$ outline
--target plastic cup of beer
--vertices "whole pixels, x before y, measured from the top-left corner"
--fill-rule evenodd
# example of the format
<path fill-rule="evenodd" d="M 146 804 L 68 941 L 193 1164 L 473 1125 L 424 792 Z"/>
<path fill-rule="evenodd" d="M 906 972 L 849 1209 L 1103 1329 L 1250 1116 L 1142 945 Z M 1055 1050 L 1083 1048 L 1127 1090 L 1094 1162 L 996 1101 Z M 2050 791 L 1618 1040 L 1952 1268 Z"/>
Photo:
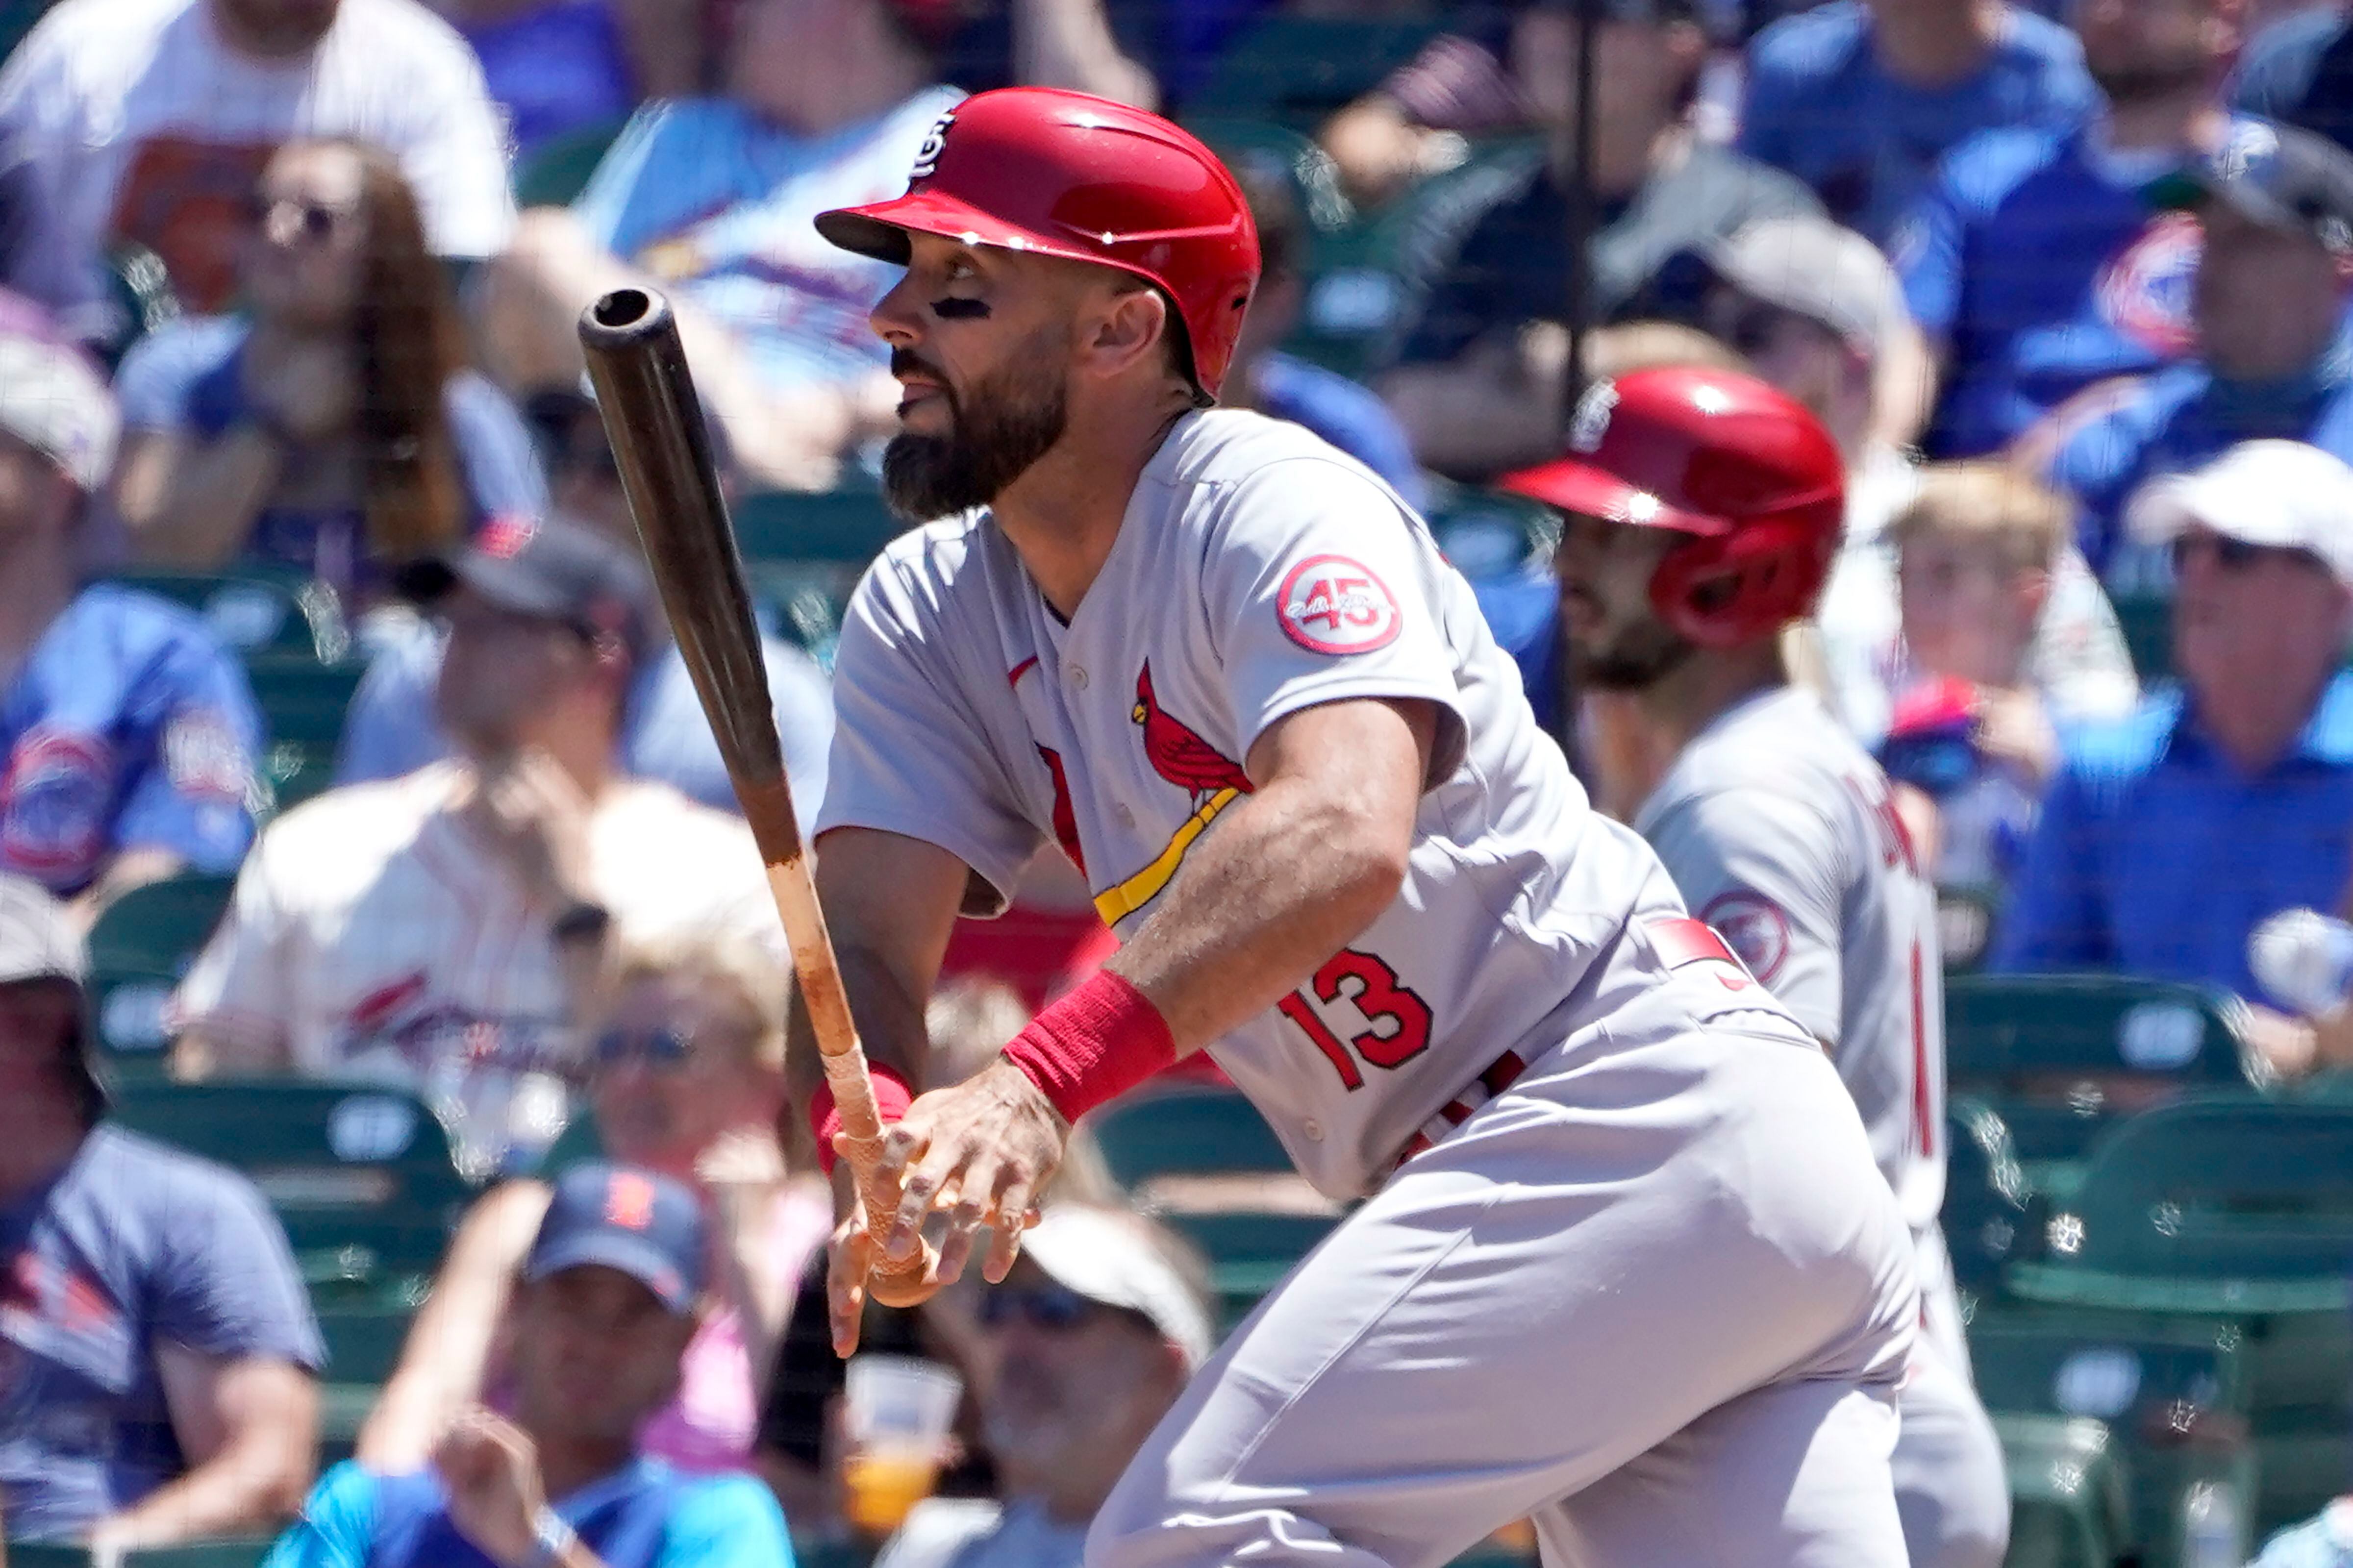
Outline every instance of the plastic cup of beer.
<path fill-rule="evenodd" d="M 870 1353 L 853 1357 L 847 1369 L 847 1425 L 850 1450 L 844 1469 L 846 1518 L 858 1530 L 879 1536 L 895 1530 L 915 1505 L 931 1493 L 963 1386 L 956 1374 L 933 1363 L 915 1358 Z"/>

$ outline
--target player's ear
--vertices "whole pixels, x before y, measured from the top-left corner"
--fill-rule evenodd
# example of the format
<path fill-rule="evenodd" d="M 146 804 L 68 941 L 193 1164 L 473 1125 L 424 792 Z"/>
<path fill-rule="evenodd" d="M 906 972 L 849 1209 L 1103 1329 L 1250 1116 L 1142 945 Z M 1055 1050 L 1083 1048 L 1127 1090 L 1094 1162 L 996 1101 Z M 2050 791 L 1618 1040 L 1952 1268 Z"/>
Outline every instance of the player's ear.
<path fill-rule="evenodd" d="M 1166 358 L 1165 335 L 1177 329 L 1169 315 L 1167 300 L 1156 289 L 1138 282 L 1124 282 L 1103 297 L 1085 320 L 1081 346 L 1081 360 L 1096 374 L 1108 379 L 1124 374 L 1139 361 L 1148 361 L 1157 367 Z"/>

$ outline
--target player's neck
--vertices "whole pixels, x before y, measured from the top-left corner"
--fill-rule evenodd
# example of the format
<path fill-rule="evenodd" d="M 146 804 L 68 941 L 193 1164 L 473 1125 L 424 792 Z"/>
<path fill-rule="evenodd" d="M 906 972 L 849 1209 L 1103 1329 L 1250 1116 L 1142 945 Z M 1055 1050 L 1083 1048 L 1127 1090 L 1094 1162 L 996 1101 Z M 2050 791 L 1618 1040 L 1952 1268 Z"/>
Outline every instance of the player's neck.
<path fill-rule="evenodd" d="M 1873 16 L 1873 47 L 1879 62 L 1898 80 L 1921 89 L 1947 86 L 1967 79 L 1981 68 L 2001 34 L 2008 8 L 2002 0 L 1973 0 L 1964 5 L 1915 4 L 1875 8 Z"/>
<path fill-rule="evenodd" d="M 1072 617 L 1113 549 L 1135 484 L 1184 409 L 1144 405 L 1129 410 L 1104 410 L 1083 426 L 1075 412 L 1063 439 L 996 498 L 992 516 L 1051 608 L 1066 621 Z"/>
<path fill-rule="evenodd" d="M 1767 638 L 1737 649 L 1699 652 L 1639 694 L 1642 714 L 1652 732 L 1654 753 L 1672 759 L 1725 712 L 1753 697 L 1788 684 L 1788 675 L 1776 638 Z"/>

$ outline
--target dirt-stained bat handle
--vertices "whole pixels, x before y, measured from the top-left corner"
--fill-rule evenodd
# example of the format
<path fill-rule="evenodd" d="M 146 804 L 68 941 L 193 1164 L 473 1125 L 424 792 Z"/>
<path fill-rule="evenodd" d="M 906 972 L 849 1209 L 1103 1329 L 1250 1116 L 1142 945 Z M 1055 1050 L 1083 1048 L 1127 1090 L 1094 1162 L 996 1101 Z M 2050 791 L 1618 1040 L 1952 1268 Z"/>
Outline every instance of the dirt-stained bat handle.
<path fill-rule="evenodd" d="M 767 880 L 789 942 L 795 971 L 847 1137 L 856 1145 L 850 1162 L 870 1226 L 879 1237 L 896 1207 L 896 1195 L 876 1172 L 881 1128 L 865 1062 L 814 885 L 782 760 L 758 627 L 707 431 L 671 310 L 658 292 L 628 288 L 607 293 L 585 311 L 578 329 L 590 377 L 628 503 L 671 628 L 766 869 Z M 934 1256 L 926 1251 L 896 1263 L 878 1256 L 871 1289 L 877 1300 L 894 1305 L 918 1298 Z"/>

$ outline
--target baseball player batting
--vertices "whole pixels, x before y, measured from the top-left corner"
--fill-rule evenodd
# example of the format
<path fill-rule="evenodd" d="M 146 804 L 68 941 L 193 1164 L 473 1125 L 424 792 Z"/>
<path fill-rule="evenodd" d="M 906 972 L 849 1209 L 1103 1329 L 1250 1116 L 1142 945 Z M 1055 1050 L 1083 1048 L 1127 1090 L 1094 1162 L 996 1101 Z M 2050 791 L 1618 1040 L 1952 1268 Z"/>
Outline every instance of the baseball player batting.
<path fill-rule="evenodd" d="M 1576 414 L 1566 456 L 1501 481 L 1565 514 L 1557 564 L 1569 660 L 1581 688 L 1632 693 L 1641 724 L 1669 761 L 1633 817 L 1690 904 L 1829 1051 L 1857 1107 L 1914 1240 L 1925 1327 L 1904 1392 L 1894 1474 L 1912 1568 L 1994 1568 L 2007 1548 L 2008 1490 L 2000 1443 L 1973 1390 L 1950 1264 L 1937 1220 L 1945 1185 L 1943 1012 L 1934 890 L 1920 872 L 1883 773 L 1813 693 L 1791 685 L 1779 648 L 1783 627 L 1813 610 L 1838 542 L 1843 508 L 1842 462 L 1831 440 L 1804 408 L 1758 380 L 1715 371 L 1660 369 L 1595 385 Z"/>
<path fill-rule="evenodd" d="M 1153 1435 L 1092 1526 L 1092 1567 L 1435 1568 L 1512 1518 L 1532 1514 L 1551 1563 L 1891 1568 L 1905 1561 L 1888 1463 L 1917 1309 L 1909 1237 L 1839 1076 L 1816 1042 L 1685 907 L 1643 840 L 1593 813 L 1423 522 L 1370 471 L 1296 426 L 1213 407 L 1257 274 L 1256 237 L 1232 177 L 1195 139 L 1155 116 L 1080 94 L 1016 88 L 965 100 L 923 147 L 904 196 L 819 217 L 827 238 L 906 268 L 871 314 L 905 392 L 885 482 L 901 510 L 941 519 L 890 546 L 855 594 L 839 646 L 834 770 L 818 824 L 818 883 L 890 1129 L 881 1159 L 902 1200 L 880 1237 L 847 1215 L 830 1255 L 836 1344 L 852 1347 L 869 1264 L 910 1254 L 928 1214 L 945 1214 L 938 1276 L 955 1278 L 984 1245 L 989 1279 L 1010 1267 L 1021 1214 L 1052 1174 L 1073 1120 L 1184 1056 L 1206 1048 L 1263 1111 L 1306 1177 L 1330 1195 L 1368 1197 L 1239 1329 Z M 1124 945 L 1102 973 L 1046 1009 L 979 1075 L 918 1098 L 923 1008 L 956 913 L 1000 908 L 1027 860 L 1050 841 L 1080 866 Z"/>

